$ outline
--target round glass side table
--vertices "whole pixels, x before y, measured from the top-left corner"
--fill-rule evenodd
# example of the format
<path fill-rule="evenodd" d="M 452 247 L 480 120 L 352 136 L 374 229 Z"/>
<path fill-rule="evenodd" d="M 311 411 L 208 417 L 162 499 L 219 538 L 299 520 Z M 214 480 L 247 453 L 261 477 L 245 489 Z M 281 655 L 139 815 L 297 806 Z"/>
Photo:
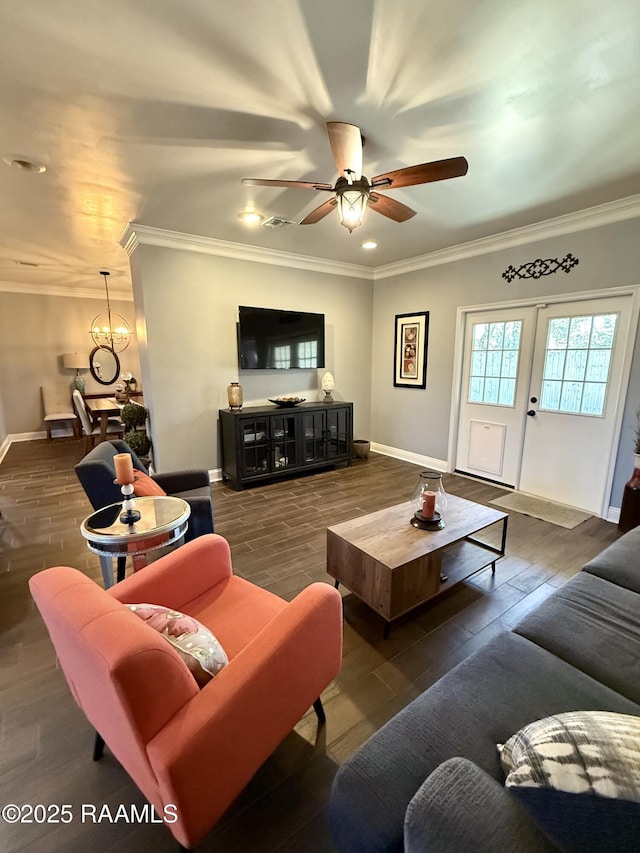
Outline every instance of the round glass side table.
<path fill-rule="evenodd" d="M 172 545 L 181 544 L 187 529 L 191 509 L 188 503 L 180 498 L 168 496 L 135 497 L 135 509 L 140 512 L 140 519 L 132 524 L 121 523 L 120 516 L 123 510 L 122 503 L 113 504 L 96 511 L 82 522 L 80 529 L 90 551 L 99 556 L 105 588 L 114 585 L 113 566 L 113 557 L 120 561 L 132 556 L 135 571 L 147 564 L 146 556 L 149 552 Z"/>

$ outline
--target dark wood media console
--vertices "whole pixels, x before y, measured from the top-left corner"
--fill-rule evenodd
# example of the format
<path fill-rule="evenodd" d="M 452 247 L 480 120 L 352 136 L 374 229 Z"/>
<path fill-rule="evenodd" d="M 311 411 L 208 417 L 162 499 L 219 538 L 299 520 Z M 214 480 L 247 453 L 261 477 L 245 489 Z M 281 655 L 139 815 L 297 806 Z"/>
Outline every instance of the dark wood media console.
<path fill-rule="evenodd" d="M 235 489 L 239 490 L 248 485 L 304 471 L 320 469 L 343 463 L 351 464 L 353 435 L 353 403 L 335 402 L 331 404 L 305 402 L 289 408 L 281 408 L 277 406 L 251 407 L 239 411 L 219 410 L 223 478 Z"/>

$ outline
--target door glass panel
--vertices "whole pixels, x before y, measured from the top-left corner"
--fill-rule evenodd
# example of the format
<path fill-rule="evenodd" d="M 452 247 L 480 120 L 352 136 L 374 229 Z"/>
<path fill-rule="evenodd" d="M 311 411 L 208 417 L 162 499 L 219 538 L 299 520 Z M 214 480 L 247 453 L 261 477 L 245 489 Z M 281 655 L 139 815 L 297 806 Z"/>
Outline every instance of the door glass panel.
<path fill-rule="evenodd" d="M 611 314 L 556 318 L 549 320 L 540 405 L 539 409 L 543 410 L 594 416 L 603 416 L 607 384 L 618 314 Z"/>
<path fill-rule="evenodd" d="M 573 317 L 570 321 L 568 344 L 568 348 L 584 348 L 588 346 L 591 331 L 592 317 Z"/>
<path fill-rule="evenodd" d="M 549 321 L 549 327 L 547 349 L 566 349 L 568 336 L 569 324 L 569 318 L 556 318 Z"/>
<path fill-rule="evenodd" d="M 562 385 L 561 381 L 544 381 L 542 387 L 541 401 L 540 408 L 544 407 L 549 410 L 557 410 L 560 402 L 560 396 Z"/>
<path fill-rule="evenodd" d="M 511 404 L 515 397 L 515 379 L 501 379 L 499 387 L 498 403 L 502 405 L 511 405 Z"/>
<path fill-rule="evenodd" d="M 522 320 L 505 322 L 479 323 L 472 326 L 472 346 L 469 382 L 468 402 L 507 406 L 513 407 L 515 399 L 518 363 L 522 326 Z"/>
<path fill-rule="evenodd" d="M 469 402 L 482 402 L 484 397 L 484 379 L 480 377 L 471 377 L 469 392 Z"/>
<path fill-rule="evenodd" d="M 611 350 L 592 350 L 589 354 L 587 363 L 586 376 L 586 381 L 606 382 L 608 374 L 611 354 Z"/>
<path fill-rule="evenodd" d="M 546 354 L 545 363 L 545 368 L 544 377 L 550 380 L 556 379 L 561 380 L 563 376 L 565 357 L 565 351 L 552 350 L 548 350 Z"/>
<path fill-rule="evenodd" d="M 567 355 L 564 378 L 567 380 L 576 380 L 580 381 L 584 380 L 587 357 L 587 350 L 568 350 Z"/>
<path fill-rule="evenodd" d="M 485 380 L 484 397 L 484 402 L 491 404 L 498 404 L 499 379 L 493 377 L 489 377 Z"/>

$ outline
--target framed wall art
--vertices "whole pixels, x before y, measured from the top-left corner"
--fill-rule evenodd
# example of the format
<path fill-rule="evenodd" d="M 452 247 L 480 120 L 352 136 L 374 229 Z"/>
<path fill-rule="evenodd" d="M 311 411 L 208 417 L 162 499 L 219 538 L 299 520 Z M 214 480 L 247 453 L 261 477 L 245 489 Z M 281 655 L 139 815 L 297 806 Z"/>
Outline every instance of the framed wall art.
<path fill-rule="evenodd" d="M 398 387 L 417 388 L 425 389 L 426 385 L 426 375 L 429 319 L 429 312 L 416 312 L 408 314 L 396 315 L 395 322 L 394 386 Z"/>

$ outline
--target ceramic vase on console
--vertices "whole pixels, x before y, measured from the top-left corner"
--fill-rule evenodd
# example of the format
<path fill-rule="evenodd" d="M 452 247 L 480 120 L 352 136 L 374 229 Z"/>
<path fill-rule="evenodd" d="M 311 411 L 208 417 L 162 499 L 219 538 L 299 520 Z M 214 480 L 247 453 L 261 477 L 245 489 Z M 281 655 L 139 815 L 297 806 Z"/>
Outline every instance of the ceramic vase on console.
<path fill-rule="evenodd" d="M 624 533 L 640 525 L 640 454 L 636 453 L 634 456 L 634 470 L 631 479 L 625 484 L 622 503 L 618 525 L 619 530 Z"/>
<path fill-rule="evenodd" d="M 227 388 L 227 392 L 229 407 L 230 411 L 237 410 L 241 410 L 243 406 L 243 390 L 239 382 L 231 382 Z"/>
<path fill-rule="evenodd" d="M 324 393 L 323 403 L 329 404 L 334 402 L 331 391 L 335 390 L 335 381 L 333 376 L 328 370 L 323 376 L 321 382 L 321 387 Z"/>
<path fill-rule="evenodd" d="M 428 530 L 437 530 L 445 527 L 443 515 L 447 505 L 447 499 L 442 480 L 443 475 L 439 472 L 423 471 L 419 474 L 418 481 L 414 490 L 411 501 L 413 512 L 411 522 L 413 526 Z"/>

